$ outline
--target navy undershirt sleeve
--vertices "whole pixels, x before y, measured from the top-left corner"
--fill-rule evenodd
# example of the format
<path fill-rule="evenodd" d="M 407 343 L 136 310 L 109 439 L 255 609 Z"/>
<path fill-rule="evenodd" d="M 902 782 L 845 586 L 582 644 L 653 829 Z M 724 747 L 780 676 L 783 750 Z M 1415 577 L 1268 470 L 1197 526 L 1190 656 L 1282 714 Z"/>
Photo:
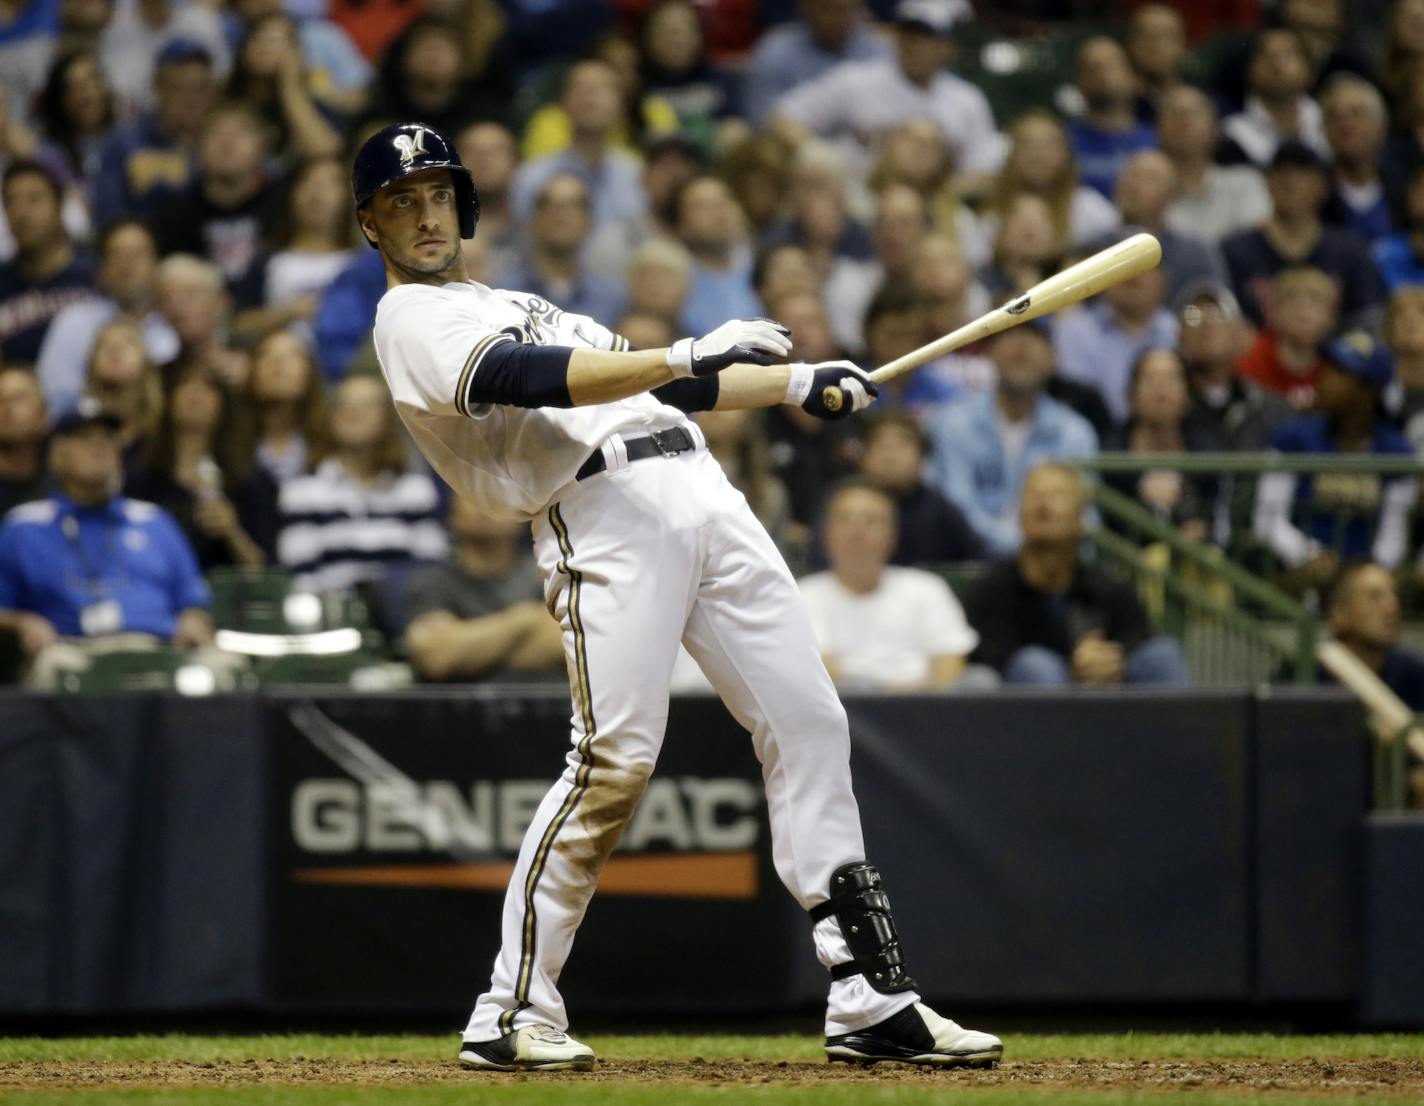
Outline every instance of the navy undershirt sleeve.
<path fill-rule="evenodd" d="M 465 405 L 469 411 L 485 403 L 530 408 L 544 407 L 569 408 L 574 406 L 568 391 L 567 377 L 572 347 L 527 344 L 511 340 L 496 342 L 484 352 L 469 382 Z"/>
<path fill-rule="evenodd" d="M 677 408 L 686 413 L 711 410 L 715 407 L 720 392 L 719 375 L 714 373 L 706 376 L 680 378 L 651 390 L 651 395 L 660 402 Z"/>

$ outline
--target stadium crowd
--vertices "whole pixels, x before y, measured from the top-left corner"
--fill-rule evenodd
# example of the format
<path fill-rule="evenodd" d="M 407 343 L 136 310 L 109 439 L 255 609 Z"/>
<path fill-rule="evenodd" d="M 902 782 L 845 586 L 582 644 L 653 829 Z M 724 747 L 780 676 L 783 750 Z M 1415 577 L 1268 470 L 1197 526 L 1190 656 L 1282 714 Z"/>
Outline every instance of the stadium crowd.
<path fill-rule="evenodd" d="M 1185 682 L 1181 649 L 1155 633 L 1134 592 L 1078 559 L 1086 497 L 1071 462 L 1098 453 L 1256 451 L 1412 454 L 1424 448 L 1424 0 L 1317 0 L 977 5 L 955 0 L 0 0 L 0 512 L 0 630 L 16 641 L 31 682 L 45 686 L 53 652 L 130 634 L 211 649 L 206 571 L 231 566 L 282 566 L 312 592 L 383 588 L 406 656 L 431 680 L 562 667 L 519 528 L 453 502 L 411 451 L 378 375 L 369 333 L 386 279 L 351 212 L 348 160 L 363 139 L 390 121 L 418 119 L 451 133 L 479 188 L 483 215 L 466 249 L 477 280 L 536 293 L 651 349 L 740 316 L 772 316 L 792 328 L 795 358 L 879 365 L 949 331 L 1083 255 L 1143 228 L 1162 240 L 1163 264 L 1084 305 L 952 354 L 883 388 L 873 417 L 828 425 L 792 409 L 700 415 L 709 445 L 804 580 L 832 672 L 846 684 L 940 688 L 989 683 Z M 1326 587 L 1346 561 L 1404 564 L 1417 490 L 1412 478 L 1330 480 L 1279 474 L 1262 479 L 1248 525 L 1253 537 L 1308 587 Z M 1004 43 L 1053 44 L 1066 78 L 1051 101 L 1006 113 L 974 80 L 986 27 Z M 1190 538 L 1223 541 L 1219 481 L 1159 471 L 1109 482 Z M 996 562 L 964 596 L 922 566 L 977 560 Z M 1353 511 L 1342 535 L 1333 509 Z"/>

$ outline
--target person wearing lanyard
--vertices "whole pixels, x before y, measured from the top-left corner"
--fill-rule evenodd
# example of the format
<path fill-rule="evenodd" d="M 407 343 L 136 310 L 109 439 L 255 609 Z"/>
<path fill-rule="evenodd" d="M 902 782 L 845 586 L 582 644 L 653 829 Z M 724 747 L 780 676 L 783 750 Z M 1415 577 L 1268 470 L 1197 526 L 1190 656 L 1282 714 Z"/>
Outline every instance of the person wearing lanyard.
<path fill-rule="evenodd" d="M 109 648 L 142 649 L 167 641 L 180 648 L 196 649 L 211 644 L 210 595 L 189 545 L 171 516 L 151 504 L 118 496 L 122 470 L 117 421 L 94 410 L 82 409 L 60 419 L 50 437 L 50 468 L 57 489 L 51 497 L 15 507 L 0 524 L 0 631 L 15 635 L 31 667 L 27 680 L 33 687 L 50 685 L 60 669 L 87 666 L 86 656 Z"/>

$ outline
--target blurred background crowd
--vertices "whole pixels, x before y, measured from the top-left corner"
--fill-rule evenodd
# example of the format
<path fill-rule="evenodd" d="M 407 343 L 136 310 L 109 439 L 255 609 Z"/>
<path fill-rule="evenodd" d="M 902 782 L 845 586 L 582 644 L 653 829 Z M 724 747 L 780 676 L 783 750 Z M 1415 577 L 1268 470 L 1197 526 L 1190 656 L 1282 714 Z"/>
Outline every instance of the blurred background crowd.
<path fill-rule="evenodd" d="M 102 655 L 171 642 L 221 672 L 243 668 L 267 646 L 213 637 L 243 580 L 276 579 L 287 649 L 337 604 L 360 606 L 364 641 L 431 680 L 563 671 L 558 629 L 544 610 L 522 529 L 453 501 L 410 450 L 377 371 L 369 335 L 385 276 L 352 216 L 348 163 L 363 139 L 390 121 L 422 120 L 451 134 L 482 196 L 480 229 L 464 246 L 477 280 L 539 294 L 650 349 L 740 316 L 771 315 L 792 329 L 796 359 L 883 365 L 1124 235 L 1146 229 L 1162 240 L 1164 264 L 1084 305 L 951 355 L 885 388 L 870 418 L 822 424 L 793 408 L 698 415 L 712 449 L 802 578 L 831 672 L 846 686 L 943 688 L 1011 683 L 1185 683 L 1192 675 L 1152 593 L 1082 555 L 1084 532 L 1115 525 L 1088 505 L 1098 486 L 1118 492 L 1181 542 L 1218 548 L 1310 608 L 1424 707 L 1424 666 L 1397 648 L 1401 601 L 1415 574 L 1417 484 L 1406 471 L 1273 472 L 1252 480 L 1170 465 L 1085 479 L 1081 465 L 1105 454 L 1354 454 L 1400 461 L 1424 447 L 1424 0 L 1217 0 L 1189 3 L 1030 0 L 0 0 L 0 511 L 0 633 L 14 679 L 52 688 Z"/>

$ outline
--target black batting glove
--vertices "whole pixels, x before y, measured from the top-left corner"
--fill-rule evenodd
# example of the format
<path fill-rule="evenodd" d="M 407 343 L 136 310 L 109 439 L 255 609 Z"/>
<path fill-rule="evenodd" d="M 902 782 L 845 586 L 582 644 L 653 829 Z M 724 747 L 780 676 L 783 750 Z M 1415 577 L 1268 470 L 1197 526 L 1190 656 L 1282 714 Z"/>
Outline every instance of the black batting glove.
<path fill-rule="evenodd" d="M 676 377 L 712 375 L 734 363 L 749 363 L 766 365 L 783 360 L 791 352 L 790 330 L 772 320 L 759 318 L 750 320 L 731 320 L 700 339 L 683 338 L 674 343 L 667 353 L 667 363 Z"/>
<path fill-rule="evenodd" d="M 817 363 L 795 363 L 790 366 L 791 373 L 784 402 L 798 404 L 802 409 L 823 420 L 840 420 L 870 405 L 878 395 L 878 387 L 868 375 L 849 361 L 840 360 Z"/>

